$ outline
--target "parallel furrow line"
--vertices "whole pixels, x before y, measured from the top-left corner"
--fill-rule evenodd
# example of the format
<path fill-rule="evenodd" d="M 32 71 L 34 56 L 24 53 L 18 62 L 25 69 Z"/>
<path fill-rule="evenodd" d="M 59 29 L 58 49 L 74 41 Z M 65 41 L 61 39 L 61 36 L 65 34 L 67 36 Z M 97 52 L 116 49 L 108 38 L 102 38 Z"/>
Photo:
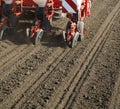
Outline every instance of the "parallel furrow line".
<path fill-rule="evenodd" d="M 5 65 L 6 62 L 7 64 L 9 60 L 10 62 L 10 60 L 18 55 L 20 55 L 18 54 L 26 49 L 26 46 L 28 47 L 28 45 L 24 45 L 25 46 L 18 47 L 20 46 L 14 47 L 9 47 L 11 48 L 7 50 L 6 48 L 6 52 L 3 52 L 1 56 L 0 54 L 0 61 L 1 59 L 0 64 L 1 69 L 3 65 Z"/>
<path fill-rule="evenodd" d="M 24 84 L 23 84 L 17 89 L 13 91 L 14 95 L 12 94 L 8 97 L 6 101 L 1 104 L 0 103 L 0 107 L 6 106 L 6 108 L 10 108 L 11 106 L 14 107 L 17 103 L 19 104 L 25 100 L 26 99 L 26 95 L 29 90 L 29 93 L 32 93 L 35 88 L 38 87 L 38 83 L 44 80 L 50 73 L 53 68 L 49 69 L 49 70 L 48 72 L 46 68 L 53 64 L 54 64 L 55 67 L 61 60 L 65 55 L 69 53 L 70 49 L 65 50 L 61 49 L 57 49 L 52 55 L 53 56 L 50 56 L 47 62 L 39 67 L 39 69 L 32 74 L 31 73 L 30 77 L 25 79 Z"/>
<path fill-rule="evenodd" d="M 30 46 L 24 47 L 24 49 L 22 51 L 18 52 L 15 51 L 16 55 L 12 58 L 12 57 L 9 59 L 10 60 L 0 66 L 0 72 L 1 70 L 0 74 L 2 74 L 0 80 L 1 81 L 6 77 L 13 71 L 14 67 L 16 64 L 17 63 L 18 64 L 19 63 L 26 58 L 32 54 L 36 51 L 40 49 L 40 47 L 39 46 L 41 45 L 36 46 L 35 48 L 33 45 L 28 45 Z M 11 66 L 13 67 L 10 67 Z"/>
<path fill-rule="evenodd" d="M 103 24 L 100 28 L 97 33 L 93 39 L 93 41 L 89 44 L 88 48 L 84 51 L 83 55 L 78 59 L 81 63 L 79 63 L 79 68 L 78 66 L 74 67 L 77 69 L 72 70 L 77 73 L 71 78 L 70 79 L 67 83 L 68 84 L 65 84 L 61 85 L 55 95 L 56 96 L 55 98 L 57 99 L 53 99 L 50 104 L 46 105 L 54 109 L 61 109 L 69 107 L 69 105 L 70 105 L 72 101 L 71 97 L 73 96 L 73 98 L 75 97 L 71 94 L 74 93 L 76 85 L 77 87 L 78 82 L 82 77 L 84 74 L 84 72 L 88 67 L 92 59 L 95 55 L 95 54 L 99 48 L 100 44 L 101 46 L 102 47 L 101 43 L 105 41 L 106 40 L 109 35 L 105 37 L 105 34 L 106 36 L 108 30 L 111 28 L 112 24 L 112 22 L 115 18 L 119 12 L 118 9 L 119 11 L 120 1 L 109 15 Z M 63 90 L 66 90 L 64 89 L 68 89 L 68 91 L 63 92 Z M 84 79 L 86 77 L 85 75 Z M 105 40 L 103 39 L 105 38 Z M 60 92 L 62 93 L 59 93 Z"/>

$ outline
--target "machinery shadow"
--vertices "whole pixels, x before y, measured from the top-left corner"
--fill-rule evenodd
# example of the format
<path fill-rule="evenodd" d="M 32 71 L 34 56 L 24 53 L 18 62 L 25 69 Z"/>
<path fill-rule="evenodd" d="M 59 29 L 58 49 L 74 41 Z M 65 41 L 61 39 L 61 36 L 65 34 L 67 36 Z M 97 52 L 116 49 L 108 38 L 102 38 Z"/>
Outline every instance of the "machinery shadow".
<path fill-rule="evenodd" d="M 63 29 L 56 27 L 52 27 L 51 32 L 47 33 L 48 32 L 44 32 L 44 34 L 42 38 L 40 43 L 42 43 L 40 44 L 48 47 L 57 47 L 66 48 L 66 45 L 63 39 L 62 33 Z"/>
<path fill-rule="evenodd" d="M 33 23 L 34 14 L 31 14 L 31 12 L 28 16 L 28 12 L 26 15 L 26 13 L 22 13 L 24 14 L 20 16 L 19 19 L 17 26 L 13 28 L 8 28 L 4 34 L 3 39 L 0 41 L 4 40 L 8 40 L 12 42 L 17 45 L 28 44 L 27 39 L 26 32 L 26 28 L 31 27 L 31 26 Z"/>

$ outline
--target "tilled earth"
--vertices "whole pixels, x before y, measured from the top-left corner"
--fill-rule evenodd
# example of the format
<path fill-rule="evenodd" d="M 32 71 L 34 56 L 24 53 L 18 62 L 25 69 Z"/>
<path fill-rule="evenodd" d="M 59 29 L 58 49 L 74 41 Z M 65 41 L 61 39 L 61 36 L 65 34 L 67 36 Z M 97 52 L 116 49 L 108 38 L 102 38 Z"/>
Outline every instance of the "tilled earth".
<path fill-rule="evenodd" d="M 26 20 L 22 20 L 15 34 L 11 35 L 7 34 L 7 36 L 4 40 L 0 41 L 0 109 L 120 109 L 120 18 L 120 4 L 119 0 L 99 0 L 101 1 L 92 0 L 91 16 L 85 20 L 85 28 L 87 29 L 84 40 L 80 42 L 78 42 L 76 47 L 72 49 L 67 47 L 63 42 L 62 37 L 62 32 L 67 24 L 67 19 L 63 18 L 53 21 L 53 27 L 51 33 L 49 37 L 45 35 L 40 44 L 35 46 L 27 41 L 25 37 L 25 28 L 30 25 L 26 23 Z"/>

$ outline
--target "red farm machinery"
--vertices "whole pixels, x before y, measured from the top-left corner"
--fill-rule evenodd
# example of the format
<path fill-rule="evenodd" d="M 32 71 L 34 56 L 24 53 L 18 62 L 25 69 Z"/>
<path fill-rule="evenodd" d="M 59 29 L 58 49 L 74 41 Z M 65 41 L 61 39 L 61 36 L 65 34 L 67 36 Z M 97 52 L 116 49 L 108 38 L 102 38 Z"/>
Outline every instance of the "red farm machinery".
<path fill-rule="evenodd" d="M 8 9 L 8 6 L 5 7 L 6 2 L 5 1 L 7 0 L 0 0 L 0 39 L 2 39 L 4 34 L 5 30 L 9 28 L 15 28 L 18 22 L 17 16 L 18 18 L 26 9 L 29 10 L 33 9 L 35 12 L 34 24 L 30 27 L 26 29 L 26 34 L 29 39 L 35 44 L 37 44 L 42 37 L 44 32 L 44 31 L 48 32 L 50 28 L 50 23 L 53 16 L 56 11 L 61 10 L 60 12 L 65 14 L 65 18 L 66 16 L 69 20 L 66 26 L 66 30 L 64 31 L 63 32 L 62 37 L 63 35 L 63 39 L 68 46 L 73 47 L 75 46 L 77 41 L 82 39 L 84 36 L 84 24 L 83 20 L 88 16 L 90 15 L 90 13 L 91 1 L 89 0 L 9 0 L 12 1 L 11 5 Z"/>

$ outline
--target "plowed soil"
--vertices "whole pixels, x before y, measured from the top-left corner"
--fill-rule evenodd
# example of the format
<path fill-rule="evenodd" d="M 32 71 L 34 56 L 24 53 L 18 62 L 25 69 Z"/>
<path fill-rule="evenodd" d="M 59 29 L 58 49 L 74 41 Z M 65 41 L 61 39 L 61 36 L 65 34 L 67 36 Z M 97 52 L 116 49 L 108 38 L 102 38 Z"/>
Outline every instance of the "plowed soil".
<path fill-rule="evenodd" d="M 81 41 L 78 41 L 77 45 L 72 49 L 66 46 L 63 41 L 62 36 L 62 31 L 64 30 L 67 23 L 68 18 L 55 19 L 53 20 L 51 32 L 48 37 L 45 33 L 39 45 L 34 45 L 27 41 L 25 34 L 25 29 L 31 25 L 28 19 L 26 14 L 22 15 L 26 18 L 20 18 L 19 24 L 14 33 L 9 34 L 9 32 L 5 36 L 0 42 L 0 109 L 120 109 L 120 1 L 118 0 L 92 0 L 91 16 L 85 19 L 85 27 L 87 30 L 85 34 L 85 38 Z"/>

